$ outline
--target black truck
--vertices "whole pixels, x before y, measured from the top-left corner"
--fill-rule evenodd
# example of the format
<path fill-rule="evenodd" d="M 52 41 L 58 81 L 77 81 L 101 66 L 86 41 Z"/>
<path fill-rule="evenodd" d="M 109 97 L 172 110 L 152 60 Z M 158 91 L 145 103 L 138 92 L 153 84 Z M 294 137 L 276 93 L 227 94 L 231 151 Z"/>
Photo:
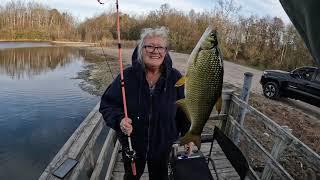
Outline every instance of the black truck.
<path fill-rule="evenodd" d="M 302 67 L 289 72 L 277 70 L 266 70 L 264 71 L 260 81 L 263 89 L 263 94 L 267 97 L 272 99 L 276 99 L 280 97 L 288 97 L 294 99 L 298 99 L 316 106 L 320 108 L 320 68 L 314 67 Z"/>

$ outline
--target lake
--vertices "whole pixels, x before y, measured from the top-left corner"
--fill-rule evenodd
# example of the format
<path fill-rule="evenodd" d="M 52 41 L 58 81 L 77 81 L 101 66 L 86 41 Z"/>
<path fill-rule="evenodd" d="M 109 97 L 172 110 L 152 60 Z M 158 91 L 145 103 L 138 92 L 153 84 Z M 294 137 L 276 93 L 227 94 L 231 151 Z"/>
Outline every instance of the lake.
<path fill-rule="evenodd" d="M 84 57 L 85 52 L 79 49 L 64 47 L 56 47 L 52 46 L 48 43 L 35 43 L 19 42 L 15 43 L 9 42 L 0 42 L 0 143 L 0 179 L 6 179 L 10 180 L 21 179 L 38 179 L 41 174 L 51 160 L 80 124 L 92 109 L 99 102 L 99 97 L 90 94 L 82 90 L 78 85 L 83 81 L 76 78 L 78 73 L 87 65 L 92 62 L 87 62 Z"/>

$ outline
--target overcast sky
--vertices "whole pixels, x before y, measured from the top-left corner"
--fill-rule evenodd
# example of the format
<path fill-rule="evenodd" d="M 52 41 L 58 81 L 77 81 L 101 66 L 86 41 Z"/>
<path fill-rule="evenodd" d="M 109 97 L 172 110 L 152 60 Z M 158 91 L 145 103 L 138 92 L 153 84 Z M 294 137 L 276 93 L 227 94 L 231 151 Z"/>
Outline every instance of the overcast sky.
<path fill-rule="evenodd" d="M 211 11 L 213 8 L 216 0 L 119 0 L 120 11 L 131 14 L 140 14 L 149 12 L 151 10 L 159 9 L 161 4 L 168 3 L 170 7 L 188 12 L 193 8 L 196 12 L 200 12 L 206 10 Z M 87 17 L 91 17 L 99 14 L 111 7 L 115 7 L 116 0 L 100 0 L 106 4 L 101 5 L 95 0 L 32 0 L 47 5 L 51 8 L 55 8 L 61 11 L 68 11 L 81 20 L 85 19 Z M 290 21 L 286 14 L 282 8 L 278 0 L 233 0 L 242 7 L 241 13 L 246 16 L 250 15 L 254 15 L 263 16 L 268 15 L 272 17 L 276 16 L 281 18 L 287 23 Z M 2 5 L 6 2 L 11 0 L 0 0 Z M 30 0 L 23 0 L 26 1 L 32 1 Z"/>

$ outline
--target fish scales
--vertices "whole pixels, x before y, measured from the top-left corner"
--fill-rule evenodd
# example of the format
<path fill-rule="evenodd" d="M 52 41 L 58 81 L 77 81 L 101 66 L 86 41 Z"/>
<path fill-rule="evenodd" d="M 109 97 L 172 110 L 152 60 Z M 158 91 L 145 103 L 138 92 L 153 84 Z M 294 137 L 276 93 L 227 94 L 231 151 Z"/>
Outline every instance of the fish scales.
<path fill-rule="evenodd" d="M 221 87 L 217 86 L 217 82 L 222 81 L 222 76 L 218 74 L 216 75 L 213 73 L 216 72 L 221 71 L 220 61 L 216 59 L 217 57 L 215 53 L 215 49 L 211 50 L 200 50 L 197 61 L 189 67 L 190 76 L 195 76 L 193 77 L 189 77 L 189 81 L 186 82 L 186 91 L 190 97 L 186 99 L 188 104 L 195 104 L 194 106 L 190 106 L 190 113 L 192 117 L 192 121 L 196 121 L 192 124 L 191 130 L 192 134 L 198 134 L 202 132 L 202 128 L 206 122 L 205 119 L 207 119 L 210 115 L 215 102 L 220 94 L 216 93 L 213 99 L 208 95 L 214 92 L 218 92 Z M 197 121 L 200 123 L 195 123 Z"/>
<path fill-rule="evenodd" d="M 177 83 L 178 85 L 185 84 L 185 99 L 177 101 L 178 106 L 183 109 L 191 123 L 190 129 L 185 136 L 180 139 L 182 145 L 192 141 L 200 148 L 200 138 L 203 128 L 207 121 L 215 104 L 219 104 L 221 110 L 221 103 L 217 103 L 218 100 L 221 100 L 221 96 L 223 79 L 223 64 L 221 55 L 217 45 L 218 45 L 217 37 L 216 36 L 216 32 L 210 32 L 212 33 L 207 33 L 205 38 L 200 38 L 204 40 L 202 40 L 200 48 L 197 50 L 196 54 L 189 64 L 188 64 L 186 77 L 181 80 L 183 82 L 178 81 Z"/>

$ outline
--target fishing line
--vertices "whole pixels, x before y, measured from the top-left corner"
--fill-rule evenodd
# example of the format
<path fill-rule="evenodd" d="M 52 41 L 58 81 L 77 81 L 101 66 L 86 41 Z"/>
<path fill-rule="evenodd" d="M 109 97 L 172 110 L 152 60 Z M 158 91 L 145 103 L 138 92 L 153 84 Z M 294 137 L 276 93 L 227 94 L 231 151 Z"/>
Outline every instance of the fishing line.
<path fill-rule="evenodd" d="M 99 43 L 104 57 L 105 57 L 105 60 L 107 64 L 108 68 L 113 80 L 115 79 L 114 76 L 113 72 L 112 71 L 111 67 L 108 61 L 107 56 L 104 51 L 103 47 L 102 46 L 102 42 Z"/>

